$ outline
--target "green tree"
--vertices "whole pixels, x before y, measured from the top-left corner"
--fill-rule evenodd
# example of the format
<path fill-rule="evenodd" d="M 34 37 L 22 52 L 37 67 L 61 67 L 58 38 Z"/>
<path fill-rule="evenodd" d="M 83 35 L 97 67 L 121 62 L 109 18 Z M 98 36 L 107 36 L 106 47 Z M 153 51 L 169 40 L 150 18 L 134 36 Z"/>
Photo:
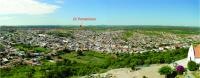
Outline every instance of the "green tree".
<path fill-rule="evenodd" d="M 5 49 L 5 48 L 1 43 L 0 45 L 0 51 L 4 51 Z"/>

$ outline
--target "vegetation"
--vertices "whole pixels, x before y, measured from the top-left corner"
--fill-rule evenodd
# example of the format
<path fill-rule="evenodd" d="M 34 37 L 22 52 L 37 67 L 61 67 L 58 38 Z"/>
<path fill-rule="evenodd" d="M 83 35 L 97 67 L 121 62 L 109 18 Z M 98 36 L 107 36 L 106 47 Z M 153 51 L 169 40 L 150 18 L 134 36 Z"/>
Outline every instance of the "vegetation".
<path fill-rule="evenodd" d="M 131 67 L 132 70 L 135 70 L 136 69 L 134 63 Z"/>
<path fill-rule="evenodd" d="M 147 78 L 149 77 L 143 76 L 143 78 Z"/>
<path fill-rule="evenodd" d="M 30 52 L 34 51 L 33 52 L 41 53 L 42 52 L 47 53 L 51 52 L 51 50 L 47 48 L 35 46 L 32 46 L 28 44 L 15 44 L 17 45 L 13 45 L 17 48 L 18 48 L 18 50 L 26 52 L 32 51 Z"/>
<path fill-rule="evenodd" d="M 187 71 L 186 69 L 185 71 L 185 68 L 183 66 L 179 65 L 177 66 L 176 66 L 175 70 L 173 69 L 169 66 L 163 66 L 163 67 L 159 69 L 159 73 L 162 75 L 165 75 L 166 78 L 184 78 L 187 74 L 188 76 Z M 188 63 L 188 69 L 191 71 L 191 75 L 195 77 L 195 78 L 199 78 L 200 77 L 199 73 L 200 74 L 199 70 L 197 70 L 198 68 L 198 64 L 194 63 L 196 62 L 191 61 L 189 62 Z M 185 73 L 185 74 L 182 73 L 186 72 Z"/>
<path fill-rule="evenodd" d="M 173 62 L 168 60 L 179 60 L 185 58 L 187 55 L 187 49 L 181 49 L 175 50 L 171 50 L 164 52 L 152 52 L 140 53 L 132 54 L 122 53 L 110 54 L 98 52 L 91 51 L 75 52 L 73 51 L 69 52 L 69 50 L 59 51 L 59 56 L 55 56 L 60 58 L 57 58 L 61 59 L 55 63 L 50 62 L 49 63 L 47 59 L 43 59 L 41 60 L 42 64 L 41 66 L 37 66 L 21 65 L 10 68 L 1 68 L 0 71 L 1 71 L 0 76 L 2 78 L 62 78 L 76 76 L 80 76 L 87 75 L 95 73 L 99 73 L 104 72 L 110 69 L 123 67 L 127 67 L 134 68 L 135 66 L 149 64 L 172 63 L 170 62 Z M 144 61 L 148 60 L 148 62 Z M 167 71 L 171 71 L 171 69 Z"/>
<path fill-rule="evenodd" d="M 1 44 L 0 45 L 0 51 L 4 51 L 5 47 Z"/>
<path fill-rule="evenodd" d="M 162 75 L 168 75 L 172 73 L 173 71 L 173 69 L 169 66 L 164 66 L 159 69 L 159 73 Z"/>
<path fill-rule="evenodd" d="M 35 47 L 37 48 L 34 48 L 34 52 L 45 52 L 46 50 L 46 48 L 39 47 Z"/>
<path fill-rule="evenodd" d="M 181 67 L 180 68 L 178 67 L 178 70 L 176 71 L 169 66 L 164 66 L 159 69 L 159 72 L 161 75 L 165 75 L 165 78 L 175 78 L 177 76 L 177 74 L 179 72 L 179 69 L 180 69 L 180 71 L 182 71 L 182 68 Z M 178 71 L 178 72 L 177 71 Z"/>
<path fill-rule="evenodd" d="M 185 78 L 185 76 L 183 75 L 178 75 L 174 78 Z"/>
<path fill-rule="evenodd" d="M 132 31 L 128 30 L 130 31 L 126 31 L 121 35 L 123 35 L 122 38 L 123 40 L 128 41 L 128 38 L 132 36 L 133 36 L 133 31 Z"/>
<path fill-rule="evenodd" d="M 182 66 L 180 65 L 176 67 L 176 70 L 178 74 L 183 74 L 183 73 L 185 70 L 186 69 Z"/>
<path fill-rule="evenodd" d="M 193 71 L 192 73 L 195 77 L 196 78 L 200 78 L 200 70 L 196 70 L 198 71 Z"/>
<path fill-rule="evenodd" d="M 72 32 L 70 31 L 50 31 L 46 34 L 57 36 L 60 37 L 69 37 L 73 38 Z"/>
<path fill-rule="evenodd" d="M 198 69 L 199 67 L 200 66 L 193 61 L 189 61 L 187 65 L 187 66 L 190 71 L 194 71 Z"/>

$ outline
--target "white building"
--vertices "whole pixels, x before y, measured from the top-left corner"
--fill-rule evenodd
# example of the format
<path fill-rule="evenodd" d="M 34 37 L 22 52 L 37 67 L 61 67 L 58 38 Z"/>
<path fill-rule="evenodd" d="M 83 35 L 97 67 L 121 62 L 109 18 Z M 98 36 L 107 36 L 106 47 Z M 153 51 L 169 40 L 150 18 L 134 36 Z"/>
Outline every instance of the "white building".
<path fill-rule="evenodd" d="M 188 59 L 187 57 L 188 61 L 193 61 L 199 64 L 200 64 L 200 44 L 199 44 L 195 47 L 194 48 L 192 44 L 190 47 L 188 53 Z"/>

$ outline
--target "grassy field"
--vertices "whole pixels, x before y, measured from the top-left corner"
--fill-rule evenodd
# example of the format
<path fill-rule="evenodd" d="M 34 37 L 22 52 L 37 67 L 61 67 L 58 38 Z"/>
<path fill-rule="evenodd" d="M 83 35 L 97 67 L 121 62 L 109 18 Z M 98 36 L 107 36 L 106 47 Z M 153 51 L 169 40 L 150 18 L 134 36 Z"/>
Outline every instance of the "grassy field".
<path fill-rule="evenodd" d="M 51 49 L 41 47 L 37 46 L 32 46 L 24 44 L 14 44 L 16 45 L 12 45 L 20 51 L 28 52 L 32 52 L 41 53 L 43 52 L 44 53 L 48 53 L 52 51 Z"/>
<path fill-rule="evenodd" d="M 200 78 L 200 70 L 198 70 L 191 73 L 196 77 L 194 78 Z"/>

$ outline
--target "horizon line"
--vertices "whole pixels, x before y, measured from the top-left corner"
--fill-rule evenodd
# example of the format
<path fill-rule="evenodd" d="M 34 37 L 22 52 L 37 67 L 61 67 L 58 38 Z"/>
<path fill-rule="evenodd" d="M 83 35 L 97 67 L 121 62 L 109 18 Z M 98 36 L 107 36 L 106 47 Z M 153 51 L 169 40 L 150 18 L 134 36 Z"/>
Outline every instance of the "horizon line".
<path fill-rule="evenodd" d="M 132 24 L 134 25 L 116 25 L 112 24 L 114 25 L 110 24 L 99 24 L 97 25 L 83 25 L 86 26 L 103 26 L 101 25 L 110 26 L 167 26 L 176 27 L 174 26 L 181 27 L 200 27 L 200 24 L 199 26 L 185 25 L 140 25 L 134 24 L 136 25 Z M 66 24 L 48 24 L 50 25 L 46 24 L 41 24 L 35 25 L 29 24 L 31 25 L 26 24 L 28 25 L 0 25 L 0 27 L 5 26 L 57 26 L 55 25 L 60 26 L 69 26 L 69 23 L 68 25 Z M 71 24 L 71 26 L 79 26 L 81 25 L 77 25 Z"/>

